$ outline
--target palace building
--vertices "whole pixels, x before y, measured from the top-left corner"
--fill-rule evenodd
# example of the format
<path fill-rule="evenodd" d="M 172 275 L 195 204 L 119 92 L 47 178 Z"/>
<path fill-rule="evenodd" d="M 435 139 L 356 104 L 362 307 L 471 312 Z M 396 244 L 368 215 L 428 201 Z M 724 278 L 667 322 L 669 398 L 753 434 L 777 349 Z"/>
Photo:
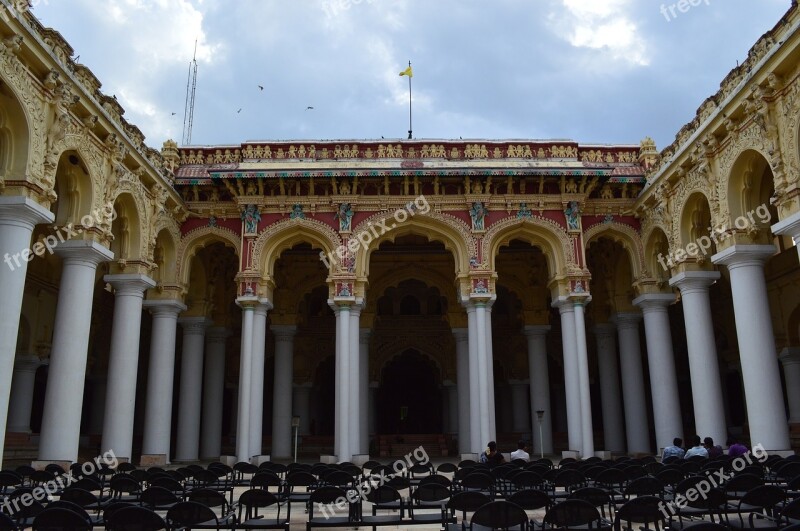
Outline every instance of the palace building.
<path fill-rule="evenodd" d="M 591 145 L 571 140 L 471 139 L 237 141 L 231 145 L 151 147 L 88 68 L 74 61 L 74 51 L 56 30 L 42 26 L 29 11 L 0 18 L 0 403 L 0 457 L 9 461 L 72 462 L 104 451 L 143 464 L 260 457 L 291 458 L 296 426 L 301 455 L 346 461 L 403 454 L 422 444 L 430 455 L 476 455 L 493 439 L 504 449 L 524 437 L 537 454 L 656 453 L 676 437 L 709 436 L 722 445 L 730 434 L 774 453 L 800 447 L 794 428 L 800 426 L 800 269 L 795 241 L 800 239 L 800 9 L 794 3 L 663 151 L 647 138 L 633 145 Z"/>

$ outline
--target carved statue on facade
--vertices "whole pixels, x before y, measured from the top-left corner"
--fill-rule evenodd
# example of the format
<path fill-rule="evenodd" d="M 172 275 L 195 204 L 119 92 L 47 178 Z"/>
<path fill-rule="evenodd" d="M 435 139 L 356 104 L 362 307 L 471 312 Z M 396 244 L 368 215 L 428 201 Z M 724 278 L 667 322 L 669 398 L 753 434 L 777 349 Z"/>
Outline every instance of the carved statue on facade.
<path fill-rule="evenodd" d="M 472 229 L 476 231 L 481 231 L 485 230 L 485 225 L 486 209 L 482 202 L 474 202 L 470 210 L 470 214 L 472 222 Z"/>
<path fill-rule="evenodd" d="M 245 210 L 243 212 L 241 217 L 244 222 L 246 235 L 252 235 L 257 234 L 258 228 L 258 224 L 261 220 L 261 216 L 256 205 L 251 204 L 246 206 Z"/>
<path fill-rule="evenodd" d="M 351 222 L 353 214 L 353 211 L 350 203 L 341 203 L 334 217 L 334 218 L 339 220 L 339 230 L 342 232 L 349 232 L 351 229 Z"/>

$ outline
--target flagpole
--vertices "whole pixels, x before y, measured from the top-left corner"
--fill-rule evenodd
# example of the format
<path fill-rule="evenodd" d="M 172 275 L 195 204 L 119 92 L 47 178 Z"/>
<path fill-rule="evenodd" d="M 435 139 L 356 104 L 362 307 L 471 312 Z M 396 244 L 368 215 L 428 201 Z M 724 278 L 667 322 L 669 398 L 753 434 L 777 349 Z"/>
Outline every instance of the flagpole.
<path fill-rule="evenodd" d="M 411 75 L 408 76 L 409 88 L 409 122 L 408 139 L 412 139 L 412 109 L 411 86 Z M 409 70 L 411 67 L 411 63 L 409 60 Z"/>

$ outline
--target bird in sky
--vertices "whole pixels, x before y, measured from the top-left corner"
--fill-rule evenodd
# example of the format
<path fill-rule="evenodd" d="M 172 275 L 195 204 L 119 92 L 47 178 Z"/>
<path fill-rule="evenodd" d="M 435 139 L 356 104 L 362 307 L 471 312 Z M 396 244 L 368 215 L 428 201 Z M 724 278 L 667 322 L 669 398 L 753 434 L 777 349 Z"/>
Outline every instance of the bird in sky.
<path fill-rule="evenodd" d="M 313 106 L 309 106 L 305 109 L 308 110 L 314 110 L 314 107 Z"/>
<path fill-rule="evenodd" d="M 237 112 L 238 113 L 240 113 L 242 110 L 242 108 L 239 108 Z"/>
<path fill-rule="evenodd" d="M 171 114 L 172 116 L 176 115 L 176 112 L 172 112 Z"/>
<path fill-rule="evenodd" d="M 262 92 L 264 89 L 265 88 L 261 85 L 258 85 L 258 87 Z"/>

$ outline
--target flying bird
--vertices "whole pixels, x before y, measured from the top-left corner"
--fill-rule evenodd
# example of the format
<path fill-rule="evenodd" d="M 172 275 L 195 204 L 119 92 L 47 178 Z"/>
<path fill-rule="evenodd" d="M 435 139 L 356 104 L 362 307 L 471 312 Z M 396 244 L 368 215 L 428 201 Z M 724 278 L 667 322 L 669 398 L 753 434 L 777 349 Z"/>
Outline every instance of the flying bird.
<path fill-rule="evenodd" d="M 314 107 L 313 106 L 309 106 L 305 109 L 308 110 L 314 110 Z"/>
<path fill-rule="evenodd" d="M 258 87 L 262 92 L 264 89 L 264 87 L 260 85 L 258 85 Z"/>
<path fill-rule="evenodd" d="M 237 112 L 238 113 L 240 113 L 242 109 L 243 108 L 239 108 Z"/>
<path fill-rule="evenodd" d="M 171 114 L 172 116 L 176 115 L 176 112 L 172 112 Z"/>

